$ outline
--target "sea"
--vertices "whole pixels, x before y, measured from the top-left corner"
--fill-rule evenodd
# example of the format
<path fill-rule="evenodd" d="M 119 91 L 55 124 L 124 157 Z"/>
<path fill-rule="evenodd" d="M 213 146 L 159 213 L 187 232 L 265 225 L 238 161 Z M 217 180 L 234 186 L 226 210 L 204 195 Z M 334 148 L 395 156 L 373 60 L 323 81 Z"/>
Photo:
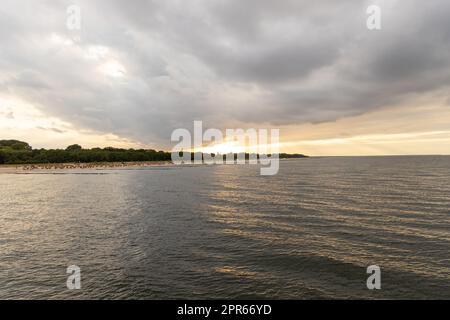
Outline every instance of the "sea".
<path fill-rule="evenodd" d="M 230 165 L 166 166 L 102 169 L 41 170 L 0 174 L 0 299 L 450 299 L 450 156 L 392 156 L 388 157 L 313 157 L 301 159 L 281 160 L 278 175 L 261 177 L 259 165 Z M 368 286 L 373 266 L 378 267 L 379 289 Z M 73 270 L 78 270 L 79 289 L 73 287 Z"/>

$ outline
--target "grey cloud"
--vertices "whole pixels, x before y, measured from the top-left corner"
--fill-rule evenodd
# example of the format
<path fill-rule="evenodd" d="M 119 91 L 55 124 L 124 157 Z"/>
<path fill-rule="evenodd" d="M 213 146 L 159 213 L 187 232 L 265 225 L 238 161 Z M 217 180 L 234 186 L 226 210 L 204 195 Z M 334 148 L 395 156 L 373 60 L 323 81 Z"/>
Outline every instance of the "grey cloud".
<path fill-rule="evenodd" d="M 168 146 L 171 130 L 180 127 L 192 127 L 192 120 L 204 120 L 208 127 L 221 127 L 235 123 L 268 124 L 286 124 L 330 121 L 401 103 L 412 94 L 425 94 L 450 86 L 450 22 L 448 18 L 450 4 L 447 0 L 398 2 L 395 6 L 383 8 L 383 30 L 369 32 L 365 26 L 365 4 L 358 0 L 313 2 L 309 1 L 234 0 L 210 1 L 136 1 L 131 5 L 119 0 L 79 0 L 82 11 L 82 29 L 79 33 L 65 29 L 66 8 L 73 2 L 26 1 L 6 1 L 0 13 L 0 69 L 0 92 L 16 95 L 32 103 L 47 114 L 58 117 L 81 128 L 93 129 L 164 146 Z M 103 46 L 111 49 L 108 58 L 119 61 L 127 70 L 125 78 L 111 79 L 97 71 L 104 60 L 86 59 L 83 55 L 91 46 Z M 70 46 L 50 42 L 51 34 L 70 39 L 82 39 Z"/>
<path fill-rule="evenodd" d="M 63 130 L 57 128 L 51 127 L 50 128 L 38 126 L 37 128 L 41 130 L 48 131 L 52 131 L 58 133 L 64 133 L 67 131 Z"/>

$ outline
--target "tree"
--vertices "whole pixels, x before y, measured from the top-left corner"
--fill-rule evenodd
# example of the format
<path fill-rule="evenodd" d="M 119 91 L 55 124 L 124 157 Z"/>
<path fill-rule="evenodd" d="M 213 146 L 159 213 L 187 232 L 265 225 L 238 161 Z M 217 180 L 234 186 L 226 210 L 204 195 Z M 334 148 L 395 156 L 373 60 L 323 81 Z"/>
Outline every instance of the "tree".
<path fill-rule="evenodd" d="M 82 147 L 81 146 L 77 144 L 75 144 L 68 146 L 66 149 L 66 151 L 77 151 L 82 150 Z"/>
<path fill-rule="evenodd" d="M 22 141 L 14 140 L 0 140 L 0 148 L 5 147 L 9 147 L 14 150 L 30 150 L 32 149 L 30 145 L 27 143 Z"/>

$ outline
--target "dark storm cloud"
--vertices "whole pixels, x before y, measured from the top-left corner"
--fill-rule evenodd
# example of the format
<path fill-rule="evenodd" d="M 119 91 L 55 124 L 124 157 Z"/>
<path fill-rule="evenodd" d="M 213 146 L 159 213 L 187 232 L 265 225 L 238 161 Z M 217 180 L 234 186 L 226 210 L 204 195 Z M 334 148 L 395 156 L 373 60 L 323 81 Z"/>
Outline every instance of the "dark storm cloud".
<path fill-rule="evenodd" d="M 358 0 L 313 2 L 309 1 L 230 0 L 214 1 L 136 1 L 131 4 L 123 1 L 52 1 L 5 1 L 0 10 L 0 92 L 4 94 L 14 95 L 35 105 L 48 115 L 56 116 L 77 126 L 116 134 L 146 143 L 153 142 L 168 146 L 171 130 L 180 127 L 192 127 L 192 120 L 204 120 L 207 126 L 219 128 L 233 123 L 286 124 L 329 121 L 404 102 L 411 94 L 424 94 L 448 87 L 450 83 L 450 2 L 445 0 L 426 2 L 416 0 L 382 2 L 382 31 L 369 31 L 366 27 L 366 7 L 373 2 L 362 2 Z M 82 14 L 82 30 L 72 32 L 66 28 L 66 8 L 72 4 L 79 4 Z M 113 76 L 121 73 L 122 66 L 125 70 L 124 76 Z"/>

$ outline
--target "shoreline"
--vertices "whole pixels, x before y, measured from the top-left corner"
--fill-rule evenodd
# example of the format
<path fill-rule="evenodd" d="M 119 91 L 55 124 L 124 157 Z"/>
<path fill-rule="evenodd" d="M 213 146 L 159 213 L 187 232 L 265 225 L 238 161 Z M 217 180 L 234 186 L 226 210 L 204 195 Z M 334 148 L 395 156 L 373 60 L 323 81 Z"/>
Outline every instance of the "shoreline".
<path fill-rule="evenodd" d="M 165 166 L 170 166 L 174 164 L 170 161 L 133 161 L 131 162 L 110 162 L 76 163 L 51 163 L 29 164 L 4 164 L 0 165 L 0 173 L 27 172 L 37 170 L 62 170 L 81 169 L 104 170 L 122 168 L 146 167 Z"/>
<path fill-rule="evenodd" d="M 67 162 L 69 163 L 47 163 L 25 164 L 0 164 L 0 173 L 20 173 L 38 171 L 48 171 L 71 170 L 84 170 L 88 169 L 93 170 L 104 170 L 121 169 L 147 167 L 176 166 L 172 161 L 131 161 L 129 162 L 103 162 L 81 163 Z M 305 158 L 280 158 L 279 161 L 291 161 L 301 159 Z M 187 166 L 191 164 L 183 164 Z"/>

